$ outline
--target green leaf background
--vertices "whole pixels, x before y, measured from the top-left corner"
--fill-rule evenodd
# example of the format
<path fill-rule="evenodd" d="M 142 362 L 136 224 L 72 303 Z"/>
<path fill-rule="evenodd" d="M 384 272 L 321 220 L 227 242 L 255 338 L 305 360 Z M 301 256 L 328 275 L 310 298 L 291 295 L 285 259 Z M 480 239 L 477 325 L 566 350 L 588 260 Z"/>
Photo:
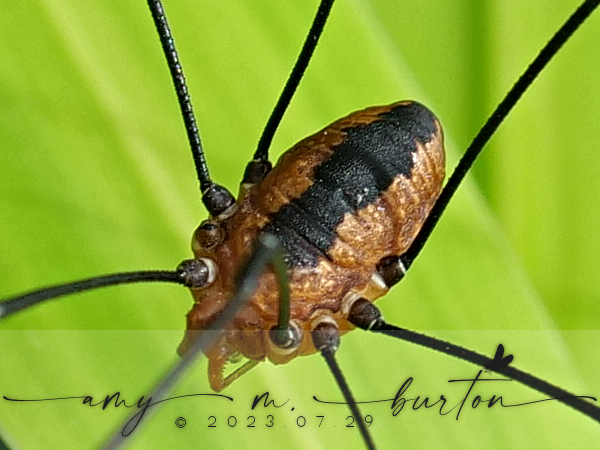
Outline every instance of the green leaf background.
<path fill-rule="evenodd" d="M 205 216 L 173 90 L 145 1 L 26 0 L 4 5 L 0 21 L 0 299 L 38 287 L 105 273 L 150 268 L 171 268 L 189 256 L 190 233 Z M 524 98 L 485 151 L 406 280 L 378 303 L 389 321 L 450 340 L 490 355 L 500 341 L 515 358 L 516 365 L 582 395 L 600 396 L 600 284 L 598 257 L 600 250 L 600 82 L 600 13 L 596 13 L 564 49 Z M 543 45 L 577 5 L 574 0 L 547 3 L 541 0 L 399 2 L 394 0 L 339 0 L 311 65 L 272 144 L 276 156 L 302 138 L 355 109 L 410 98 L 428 104 L 443 121 L 447 140 L 449 171 L 490 112 Z M 147 391 L 173 361 L 192 297 L 183 289 L 171 286 L 148 285 L 113 288 L 62 299 L 23 313 L 0 324 L 0 394 L 23 399 L 91 395 L 98 399 L 119 390 L 131 404 Z M 318 1 L 167 0 L 165 5 L 184 64 L 213 177 L 234 191 L 301 45 Z M 312 355 L 278 368 L 265 362 L 224 391 L 236 401 L 195 398 L 170 401 L 130 438 L 129 448 L 200 448 L 210 444 L 222 448 L 363 448 L 356 428 L 347 428 L 345 407 L 318 404 L 311 399 L 342 400 L 322 360 Z M 509 410 L 465 407 L 459 420 L 430 411 L 406 409 L 394 418 L 387 403 L 364 405 L 363 412 L 374 417 L 371 430 L 379 448 L 598 448 L 599 425 L 555 401 Z M 409 375 L 416 379 L 407 397 L 445 395 L 453 405 L 462 399 L 466 388 L 448 384 L 448 379 L 473 377 L 477 368 L 411 345 L 357 331 L 345 336 L 337 355 L 358 400 L 390 399 Z M 71 401 L 17 404 L 1 400 L 0 434 L 11 449 L 95 448 L 124 417 L 124 408 L 92 409 Z M 511 404 L 540 399 L 540 393 L 499 381 L 476 388 L 483 398 L 502 394 Z M 209 392 L 203 360 L 178 385 L 173 395 Z M 290 399 L 284 408 L 249 410 L 252 397 L 267 390 L 278 402 Z M 188 426 L 179 430 L 173 421 L 185 416 Z M 275 415 L 275 427 L 264 427 L 268 413 Z M 246 428 L 248 415 L 256 416 L 256 428 Z M 217 428 L 207 428 L 210 415 L 217 417 Z M 238 420 L 235 429 L 225 424 L 230 415 Z M 298 415 L 308 420 L 302 429 L 297 424 Z M 326 416 L 320 428 L 316 415 Z"/>

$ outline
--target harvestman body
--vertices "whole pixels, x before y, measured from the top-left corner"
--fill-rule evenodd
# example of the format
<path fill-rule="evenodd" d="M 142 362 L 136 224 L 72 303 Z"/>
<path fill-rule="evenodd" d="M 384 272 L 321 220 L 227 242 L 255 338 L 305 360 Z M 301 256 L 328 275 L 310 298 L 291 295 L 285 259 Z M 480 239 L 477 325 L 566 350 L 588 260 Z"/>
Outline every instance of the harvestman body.
<path fill-rule="evenodd" d="M 230 215 L 205 222 L 196 231 L 193 246 L 196 258 L 207 258 L 217 270 L 210 287 L 193 291 L 197 302 L 188 316 L 188 330 L 203 330 L 220 314 L 234 292 L 238 262 L 248 258 L 257 235 L 266 232 L 276 236 L 284 247 L 290 280 L 291 322 L 301 335 L 293 348 L 283 348 L 274 344 L 268 334 L 278 323 L 279 302 L 278 285 L 275 274 L 264 276 L 256 293 L 208 353 L 210 382 L 213 389 L 220 391 L 257 361 L 267 358 L 277 364 L 286 363 L 296 356 L 316 352 L 309 333 L 322 322 L 331 322 L 341 331 L 349 331 L 348 315 L 353 303 L 361 297 L 373 301 L 389 289 L 376 267 L 387 258 L 403 254 L 413 241 L 439 194 L 444 176 L 444 155 L 442 131 L 439 122 L 427 108 L 415 102 L 401 102 L 388 106 L 371 108 L 351 114 L 299 143 L 283 155 L 273 170 L 258 184 L 244 184 L 241 194 Z M 240 354 L 252 361 L 227 378 L 222 378 L 225 364 Z M 184 353 L 198 335 L 191 331 L 179 350 Z"/>

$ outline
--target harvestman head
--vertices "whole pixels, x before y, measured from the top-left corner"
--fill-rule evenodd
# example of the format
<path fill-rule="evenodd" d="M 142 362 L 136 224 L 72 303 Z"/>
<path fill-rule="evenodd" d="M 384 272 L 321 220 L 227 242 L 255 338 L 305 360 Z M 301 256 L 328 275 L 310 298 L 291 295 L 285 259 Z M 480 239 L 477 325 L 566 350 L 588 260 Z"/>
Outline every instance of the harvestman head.
<path fill-rule="evenodd" d="M 12 300 L 3 305 L 5 315 L 49 298 L 106 285 L 139 281 L 172 281 L 187 285 L 195 289 L 211 284 L 215 278 L 215 263 L 209 259 L 199 258 L 185 263 L 175 272 L 140 272 L 133 274 L 120 274 L 44 290 Z M 509 98 L 499 108 L 496 123 L 485 127 L 481 137 L 476 138 L 473 148 L 449 182 L 442 196 L 444 200 L 438 202 L 415 242 L 401 258 L 386 257 L 378 266 L 379 275 L 389 287 L 398 282 L 411 265 L 438 219 L 455 189 L 486 141 L 526 86 L 522 84 L 517 89 L 517 95 Z M 213 183 L 209 177 L 197 136 L 194 131 L 195 126 L 192 115 L 184 115 L 198 171 L 203 199 L 211 215 L 218 220 L 226 220 L 234 214 L 235 204 L 232 196 L 219 186 Z M 351 323 L 361 327 L 383 331 L 442 350 L 445 344 L 400 330 L 380 322 L 377 311 L 372 309 L 370 302 L 357 303 L 352 307 L 360 305 L 360 312 L 349 313 Z M 270 168 L 264 154 L 280 117 L 270 121 L 260 145 L 261 149 L 247 170 L 244 181 L 247 185 L 256 184 Z M 273 245 L 267 236 L 263 246 L 252 255 L 257 265 L 250 263 L 247 270 L 253 272 L 271 262 L 278 261 L 268 254 L 277 253 L 277 244 Z M 242 269 L 237 286 L 240 291 L 249 290 L 245 295 L 233 295 L 234 298 L 244 300 L 250 296 L 259 277 L 258 273 L 248 274 Z M 236 315 L 235 311 L 219 311 L 220 322 L 211 320 L 208 326 L 218 330 L 224 327 L 223 322 Z M 210 343 L 198 341 L 188 344 L 187 363 L 196 350 L 207 349 Z M 214 226 L 209 222 L 200 228 L 201 240 L 211 239 Z M 533 386 L 553 396 L 559 396 L 561 390 L 534 382 Z M 598 411 L 576 401 L 575 406 L 598 419 Z M 185 88 L 178 87 L 183 111 L 191 110 L 186 105 Z M 472 354 L 470 360 L 479 364 L 489 363 L 489 359 Z M 280 274 L 277 284 L 282 294 L 287 288 L 287 284 Z M 278 109 L 281 115 L 291 96 L 291 92 Z M 279 323 L 281 329 L 288 332 L 287 319 Z M 453 348 L 449 353 L 464 355 L 464 350 Z M 518 373 L 507 370 L 506 374 L 518 380 Z M 292 78 L 291 85 L 297 83 L 301 75 Z M 159 14 L 155 14 L 155 19 L 159 25 L 162 20 Z M 321 11 L 319 15 L 323 21 L 328 13 Z M 363 429 L 363 436 L 368 442 L 368 433 Z M 158 33 L 165 39 L 167 30 Z M 148 2 L 155 7 L 159 7 L 157 2 Z M 348 393 L 347 402 L 352 403 Z M 328 2 L 323 2 L 325 10 Z M 175 64 L 170 62 L 172 69 Z M 230 305 L 236 304 L 231 300 Z"/>

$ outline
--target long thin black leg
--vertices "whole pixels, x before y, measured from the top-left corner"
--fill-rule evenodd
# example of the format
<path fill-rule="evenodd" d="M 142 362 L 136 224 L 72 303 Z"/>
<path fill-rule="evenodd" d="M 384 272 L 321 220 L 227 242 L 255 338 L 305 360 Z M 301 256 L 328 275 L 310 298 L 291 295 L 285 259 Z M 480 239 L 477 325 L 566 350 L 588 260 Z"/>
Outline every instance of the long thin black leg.
<path fill-rule="evenodd" d="M 235 201 L 232 195 L 223 187 L 215 183 L 211 180 L 202 145 L 193 109 L 189 92 L 171 31 L 167 20 L 161 0 L 147 0 L 153 18 L 168 65 L 179 103 L 199 181 L 203 202 L 212 216 L 217 216 L 227 210 Z"/>
<path fill-rule="evenodd" d="M 345 379 L 338 365 L 334 355 L 339 347 L 340 340 L 338 328 L 331 323 L 323 322 L 316 326 L 312 333 L 313 342 L 316 348 L 320 351 L 332 373 L 358 425 L 362 437 L 368 449 L 374 449 L 376 448 L 372 438 L 365 424 L 364 419 Z"/>
<path fill-rule="evenodd" d="M 334 0 L 322 0 L 320 4 L 314 20 L 295 65 L 288 79 L 280 97 L 267 123 L 260 139 L 253 159 L 256 161 L 267 161 L 269 148 L 276 130 L 300 82 L 314 52 L 332 7 Z"/>
<path fill-rule="evenodd" d="M 146 282 L 166 282 L 180 284 L 192 288 L 199 288 L 205 286 L 213 276 L 210 272 L 212 270 L 203 259 L 191 260 L 182 261 L 175 271 L 141 271 L 110 274 L 44 288 L 20 295 L 0 302 L 0 319 L 4 318 L 45 301 L 77 293 L 110 286 Z"/>
<path fill-rule="evenodd" d="M 558 400 L 600 423 L 600 408 L 588 401 L 532 375 L 511 366 L 507 366 L 497 370 L 493 368 L 493 359 L 468 349 L 439 339 L 389 324 L 384 321 L 378 308 L 367 300 L 362 299 L 355 302 L 350 311 L 348 320 L 359 328 L 383 334 L 419 345 L 472 363 L 480 367 L 487 368 L 508 377 L 542 393 Z"/>
<path fill-rule="evenodd" d="M 148 0 L 148 4 L 157 30 L 170 71 L 175 88 L 184 122 L 199 180 L 202 192 L 209 188 L 212 182 L 209 173 L 208 167 L 206 162 L 192 105 L 182 66 L 180 62 L 171 31 L 169 27 L 161 0 Z"/>
<path fill-rule="evenodd" d="M 177 271 L 139 271 L 113 274 L 95 277 L 74 282 L 50 287 L 20 295 L 4 301 L 0 303 L 0 319 L 7 317 L 19 311 L 26 309 L 44 301 L 71 294 L 104 287 L 122 284 L 129 284 L 139 282 L 168 282 L 180 284 L 186 284 Z"/>
<path fill-rule="evenodd" d="M 481 151 L 510 112 L 535 79 L 578 28 L 600 4 L 600 0 L 587 0 L 581 5 L 549 41 L 500 103 L 476 136 L 468 148 L 448 181 L 417 236 L 406 253 L 401 256 L 401 260 L 405 269 L 409 268 L 422 249 L 455 192 Z"/>

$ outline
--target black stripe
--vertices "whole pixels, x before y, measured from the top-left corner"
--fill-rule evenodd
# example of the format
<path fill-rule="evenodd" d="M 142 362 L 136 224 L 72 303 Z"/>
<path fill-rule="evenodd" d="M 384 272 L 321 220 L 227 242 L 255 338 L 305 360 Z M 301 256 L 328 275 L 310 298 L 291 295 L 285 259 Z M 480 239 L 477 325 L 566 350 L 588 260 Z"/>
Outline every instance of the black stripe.
<path fill-rule="evenodd" d="M 263 228 L 263 232 L 268 232 L 277 236 L 284 249 L 286 254 L 285 259 L 286 264 L 290 267 L 295 266 L 303 266 L 316 267 L 319 261 L 324 255 L 316 247 L 301 236 L 293 229 L 286 226 L 274 219 Z"/>
<path fill-rule="evenodd" d="M 345 140 L 333 149 L 332 156 L 315 168 L 313 184 L 297 199 L 284 206 L 273 216 L 271 222 L 263 229 L 278 235 L 289 257 L 288 264 L 316 266 L 319 257 L 327 254 L 337 237 L 334 230 L 342 221 L 345 214 L 352 214 L 374 202 L 390 185 L 399 174 L 409 177 L 413 166 L 412 154 L 417 151 L 416 142 L 424 143 L 432 139 L 435 133 L 435 117 L 428 109 L 416 102 L 406 105 L 399 105 L 369 124 L 343 129 L 347 135 Z"/>
<path fill-rule="evenodd" d="M 283 206 L 273 219 L 272 223 L 276 223 L 280 226 L 295 230 L 294 231 L 300 236 L 324 254 L 329 248 L 336 237 L 331 228 L 321 222 L 318 215 L 314 209 L 303 210 L 301 202 L 293 202 Z"/>

